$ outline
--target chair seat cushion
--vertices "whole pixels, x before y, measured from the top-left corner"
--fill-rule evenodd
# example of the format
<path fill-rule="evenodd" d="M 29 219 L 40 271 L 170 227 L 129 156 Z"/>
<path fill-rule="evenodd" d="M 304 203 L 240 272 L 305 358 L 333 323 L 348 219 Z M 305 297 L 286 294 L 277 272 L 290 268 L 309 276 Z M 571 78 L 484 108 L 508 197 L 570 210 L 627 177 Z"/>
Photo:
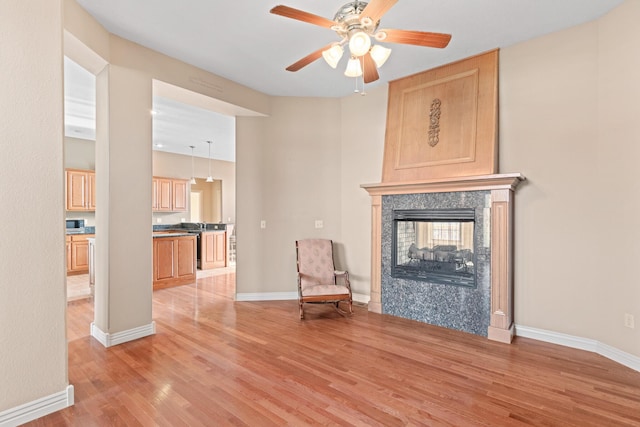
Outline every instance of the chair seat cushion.
<path fill-rule="evenodd" d="M 305 296 L 335 295 L 349 294 L 349 289 L 345 286 L 341 285 L 327 284 L 323 285 L 319 284 L 317 285 L 307 285 L 302 288 L 302 295 Z"/>

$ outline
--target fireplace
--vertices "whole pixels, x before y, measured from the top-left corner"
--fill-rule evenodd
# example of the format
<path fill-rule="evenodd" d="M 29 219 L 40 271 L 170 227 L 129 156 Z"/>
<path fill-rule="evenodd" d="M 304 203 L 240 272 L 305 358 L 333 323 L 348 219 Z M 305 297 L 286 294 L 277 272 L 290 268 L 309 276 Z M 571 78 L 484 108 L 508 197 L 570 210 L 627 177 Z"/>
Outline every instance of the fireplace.
<path fill-rule="evenodd" d="M 442 284 L 462 286 L 476 288 L 476 267 L 474 237 L 475 209 L 403 209 L 393 211 L 392 238 L 391 277 L 409 279 Z"/>
<path fill-rule="evenodd" d="M 513 242 L 513 196 L 516 188 L 525 178 L 519 173 L 437 179 L 400 183 L 385 183 L 361 185 L 371 194 L 372 230 L 371 285 L 369 311 L 407 318 L 487 337 L 492 340 L 510 343 L 514 334 L 513 311 L 513 274 L 512 270 Z M 446 268 L 462 273 L 466 266 L 467 274 L 473 271 L 473 286 L 470 279 L 454 285 L 440 277 L 418 273 L 418 277 L 398 277 L 397 264 L 403 264 L 400 252 L 404 252 L 393 239 L 394 229 L 400 221 L 404 223 L 401 227 L 408 228 L 412 222 L 461 222 L 460 231 L 447 230 L 447 226 L 441 226 L 435 237 L 452 239 L 456 233 L 471 233 L 473 237 L 473 252 L 465 258 L 459 250 L 470 249 L 467 242 L 455 244 L 456 248 L 448 247 L 449 257 L 453 252 L 454 264 Z M 426 246 L 433 252 L 433 246 L 455 246 L 450 242 L 429 243 L 422 240 L 416 240 L 416 251 Z M 473 231 L 463 231 L 463 223 L 471 223 Z M 415 217 L 417 211 L 427 212 L 427 218 Z M 439 254 L 441 262 L 446 259 L 445 254 Z M 421 252 L 412 251 L 418 259 Z"/>
<path fill-rule="evenodd" d="M 513 193 L 524 178 L 520 173 L 498 174 L 498 51 L 495 50 L 390 82 L 389 86 L 385 140 L 381 183 L 361 185 L 371 195 L 372 233 L 370 311 L 413 319 L 444 327 L 486 336 L 490 339 L 508 343 L 514 335 L 513 300 Z M 431 138 L 435 128 L 438 138 Z"/>
<path fill-rule="evenodd" d="M 490 280 L 491 246 L 489 225 L 491 217 L 490 206 L 490 193 L 486 191 L 447 192 L 406 194 L 390 194 L 382 197 L 381 238 L 382 255 L 381 292 L 382 313 L 411 319 L 486 337 L 490 321 L 490 303 L 491 297 Z"/>

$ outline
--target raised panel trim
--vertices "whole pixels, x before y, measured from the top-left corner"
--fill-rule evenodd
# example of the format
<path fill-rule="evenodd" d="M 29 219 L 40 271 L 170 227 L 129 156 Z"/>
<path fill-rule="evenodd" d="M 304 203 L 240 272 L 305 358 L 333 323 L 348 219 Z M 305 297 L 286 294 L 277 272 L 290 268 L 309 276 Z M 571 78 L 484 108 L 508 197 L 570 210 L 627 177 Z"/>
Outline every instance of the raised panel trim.
<path fill-rule="evenodd" d="M 401 110 L 399 114 L 399 119 L 401 124 L 405 124 L 405 99 L 408 94 L 458 80 L 473 77 L 473 85 L 471 89 L 473 94 L 472 104 L 476 107 L 471 111 L 472 118 L 470 121 L 471 128 L 469 131 L 471 138 L 468 142 L 469 144 L 469 150 L 465 156 L 433 161 L 428 161 L 408 163 L 401 163 L 401 155 L 404 148 L 403 142 L 405 139 L 403 133 L 404 126 L 401 125 L 398 132 L 398 140 L 396 144 L 395 165 L 396 170 L 416 168 L 452 164 L 472 162 L 476 160 L 478 105 L 479 68 L 469 70 L 407 89 L 403 90 L 400 99 Z M 425 145 L 427 142 L 427 136 L 425 133 Z M 446 143 L 445 140 L 440 143 Z M 450 141 L 451 144 L 456 141 Z"/>

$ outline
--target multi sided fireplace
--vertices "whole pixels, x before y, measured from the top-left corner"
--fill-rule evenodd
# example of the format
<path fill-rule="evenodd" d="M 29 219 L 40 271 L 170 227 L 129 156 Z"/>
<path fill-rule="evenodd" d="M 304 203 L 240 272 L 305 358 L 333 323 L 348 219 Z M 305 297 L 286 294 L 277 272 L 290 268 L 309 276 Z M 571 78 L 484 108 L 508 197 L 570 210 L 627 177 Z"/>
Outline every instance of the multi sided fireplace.
<path fill-rule="evenodd" d="M 371 196 L 372 231 L 371 278 L 369 310 L 417 320 L 444 327 L 486 336 L 493 340 L 510 343 L 514 333 L 513 310 L 513 193 L 524 177 L 520 174 L 498 174 L 498 49 L 400 79 L 389 84 L 382 183 L 361 185 Z M 393 211 L 419 209 L 469 209 L 475 209 L 475 218 L 456 211 L 448 218 L 439 218 L 440 212 L 428 212 L 427 217 L 413 217 L 414 212 L 403 212 L 404 217 L 393 217 Z"/>
<path fill-rule="evenodd" d="M 391 277 L 435 283 L 471 287 L 476 287 L 476 269 L 474 237 L 475 209 L 408 209 L 408 210 L 393 210 Z"/>

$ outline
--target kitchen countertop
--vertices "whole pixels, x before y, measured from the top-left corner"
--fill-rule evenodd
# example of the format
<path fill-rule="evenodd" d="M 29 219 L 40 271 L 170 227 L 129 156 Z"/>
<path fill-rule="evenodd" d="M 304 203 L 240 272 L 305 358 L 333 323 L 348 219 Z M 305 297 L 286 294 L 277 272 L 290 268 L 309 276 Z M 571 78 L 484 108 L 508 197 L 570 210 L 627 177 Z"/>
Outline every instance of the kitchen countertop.
<path fill-rule="evenodd" d="M 84 227 L 82 228 L 66 229 L 66 235 L 78 235 L 95 234 L 95 227 Z"/>
<path fill-rule="evenodd" d="M 195 233 L 184 232 L 174 231 L 176 232 L 171 231 L 173 232 L 153 232 L 153 238 L 157 238 L 176 237 L 191 236 L 195 236 Z"/>

